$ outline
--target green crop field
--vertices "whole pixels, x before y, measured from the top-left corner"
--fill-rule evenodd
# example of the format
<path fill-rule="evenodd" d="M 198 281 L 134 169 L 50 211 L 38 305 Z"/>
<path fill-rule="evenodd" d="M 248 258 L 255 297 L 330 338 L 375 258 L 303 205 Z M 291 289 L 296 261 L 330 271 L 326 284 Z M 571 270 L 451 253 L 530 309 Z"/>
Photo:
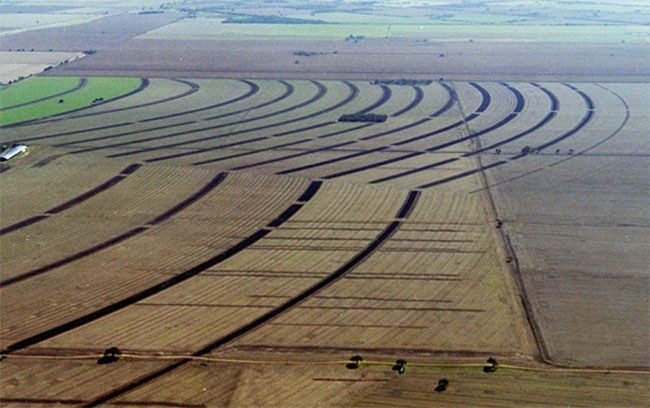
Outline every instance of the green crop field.
<path fill-rule="evenodd" d="M 106 77 L 102 78 L 89 78 L 85 85 L 74 92 L 58 97 L 16 107 L 6 109 L 0 112 L 0 126 L 8 125 L 51 116 L 72 111 L 93 105 L 93 101 L 98 98 L 103 98 L 103 101 L 114 99 L 137 89 L 141 83 L 140 78 L 115 78 Z M 81 78 L 67 77 L 43 77 L 41 78 L 32 78 L 5 88 L 2 94 L 3 105 L 5 100 L 4 92 L 8 92 L 10 96 L 15 93 L 22 95 L 13 97 L 13 101 L 20 100 L 22 104 L 42 98 L 53 92 L 44 93 L 43 88 L 48 90 L 72 88 Z M 6 106 L 14 105 L 15 103 L 6 103 Z"/>
<path fill-rule="evenodd" d="M 476 13 L 465 12 L 459 13 L 454 12 L 445 17 L 444 19 L 435 21 L 447 22 L 450 24 L 462 24 L 466 23 L 477 24 L 503 24 L 515 22 L 525 22 L 532 19 L 529 17 L 507 14 Z"/>
<path fill-rule="evenodd" d="M 428 17 L 413 17 L 395 16 L 357 13 L 337 12 L 330 13 L 319 13 L 314 15 L 302 14 L 295 14 L 288 17 L 297 18 L 320 20 L 330 23 L 343 24 L 381 24 L 385 25 L 390 24 L 431 24 L 435 21 Z"/>
<path fill-rule="evenodd" d="M 471 38 L 478 41 L 510 41 L 594 43 L 643 42 L 649 39 L 647 35 L 642 35 L 642 27 L 637 28 L 629 26 L 624 27 L 618 26 L 561 26 L 539 25 L 517 25 L 513 26 L 497 25 L 452 25 L 404 26 L 399 25 L 391 27 L 391 35 L 412 36 L 419 34 L 423 36 L 430 36 L 436 39 L 460 39 Z"/>
<path fill-rule="evenodd" d="M 13 106 L 44 98 L 67 91 L 75 87 L 79 82 L 79 78 L 67 77 L 61 77 L 54 81 L 50 78 L 46 77 L 36 77 L 22 81 L 10 86 L 4 86 L 0 87 L 0 109 L 4 110 Z"/>
<path fill-rule="evenodd" d="M 180 39 L 184 40 L 237 39 L 244 37 L 252 37 L 260 39 L 267 37 L 326 38 L 338 38 L 343 39 L 349 35 L 360 36 L 368 38 L 383 38 L 395 36 L 441 40 L 512 41 L 543 42 L 630 43 L 649 42 L 650 37 L 645 26 L 563 25 L 524 24 L 518 25 L 486 24 L 454 24 L 450 21 L 433 25 L 434 20 L 429 20 L 429 24 L 341 23 L 327 24 L 222 24 L 223 19 L 211 18 L 197 18 L 180 21 L 142 35 L 139 39 Z M 333 13 L 324 16 L 326 20 L 338 18 L 352 20 L 346 13 Z M 470 14 L 457 16 L 459 18 L 471 18 Z M 396 22 L 409 19 L 396 17 Z M 368 16 L 358 15 L 360 21 Z M 382 16 L 378 19 L 394 19 Z"/>
<path fill-rule="evenodd" d="M 531 19 L 529 18 L 520 16 L 503 14 L 477 13 L 469 13 L 467 12 L 425 16 L 421 17 L 411 17 L 356 13 L 351 13 L 340 12 L 336 13 L 319 13 L 315 15 L 297 14 L 288 17 L 297 18 L 320 20 L 330 23 L 343 24 L 368 24 L 391 25 L 418 25 L 461 24 L 465 23 L 482 24 L 496 24 L 509 23 L 513 21 L 526 21 Z"/>

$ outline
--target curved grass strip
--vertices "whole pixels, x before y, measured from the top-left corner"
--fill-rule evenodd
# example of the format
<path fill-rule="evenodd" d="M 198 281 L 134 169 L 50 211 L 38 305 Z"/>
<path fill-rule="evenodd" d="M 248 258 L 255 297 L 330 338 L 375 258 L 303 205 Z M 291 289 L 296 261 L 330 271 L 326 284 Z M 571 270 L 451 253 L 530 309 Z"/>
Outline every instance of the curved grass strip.
<path fill-rule="evenodd" d="M 80 83 L 80 78 L 70 77 L 53 78 L 51 77 L 33 77 L 14 84 L 0 87 L 0 110 L 5 110 L 27 103 L 44 98 L 48 98 L 68 91 L 76 87 Z"/>
<path fill-rule="evenodd" d="M 138 89 L 143 81 L 139 78 L 128 78 L 98 77 L 88 79 L 86 86 L 59 99 L 50 99 L 5 110 L 0 112 L 0 126 L 5 126 L 40 119 L 73 111 L 91 106 L 99 102 L 103 102 L 117 98 L 134 91 Z M 62 81 L 66 83 L 71 79 L 76 85 L 80 78 L 70 78 L 48 77 L 47 79 L 54 82 Z M 32 94 L 32 98 L 39 99 L 38 94 Z"/>

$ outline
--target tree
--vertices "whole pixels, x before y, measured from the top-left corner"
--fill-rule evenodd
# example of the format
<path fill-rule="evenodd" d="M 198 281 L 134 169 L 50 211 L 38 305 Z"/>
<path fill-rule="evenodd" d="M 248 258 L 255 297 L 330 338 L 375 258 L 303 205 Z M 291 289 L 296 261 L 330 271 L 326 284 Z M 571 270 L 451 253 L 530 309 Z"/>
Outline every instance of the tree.
<path fill-rule="evenodd" d="M 351 362 L 346 364 L 346 368 L 351 369 L 356 369 L 358 368 L 361 361 L 363 361 L 363 358 L 359 355 L 355 355 L 350 358 L 350 360 Z"/>
<path fill-rule="evenodd" d="M 447 388 L 449 384 L 449 382 L 447 379 L 443 378 L 438 381 L 438 385 L 437 386 L 434 390 L 437 392 L 444 392 Z"/>
<path fill-rule="evenodd" d="M 97 364 L 108 364 L 113 363 L 118 361 L 122 353 L 117 347 L 112 347 L 105 350 L 102 357 L 97 360 Z"/>
<path fill-rule="evenodd" d="M 491 373 L 496 371 L 498 366 L 498 363 L 496 359 L 492 357 L 491 357 L 489 358 L 488 358 L 487 362 L 489 365 L 483 367 L 483 371 L 487 373 Z"/>
<path fill-rule="evenodd" d="M 397 361 L 396 359 L 396 363 L 392 368 L 393 371 L 398 371 L 398 372 L 400 375 L 404 373 L 407 361 L 402 359 L 398 359 Z"/>

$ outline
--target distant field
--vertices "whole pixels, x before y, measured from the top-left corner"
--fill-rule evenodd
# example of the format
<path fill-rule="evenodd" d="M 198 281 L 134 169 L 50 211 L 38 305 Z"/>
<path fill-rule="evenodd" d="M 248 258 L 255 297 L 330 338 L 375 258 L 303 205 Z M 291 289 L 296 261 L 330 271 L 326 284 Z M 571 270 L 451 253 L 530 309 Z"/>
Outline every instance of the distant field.
<path fill-rule="evenodd" d="M 153 7 L 158 7 L 162 2 L 158 0 L 103 0 L 99 5 L 97 1 L 89 0 L 30 0 L 28 1 L 20 1 L 20 3 L 30 5 L 60 6 L 81 8 L 82 7 L 128 7 L 132 8 Z"/>
<path fill-rule="evenodd" d="M 50 27 L 55 27 L 72 25 L 86 23 L 98 18 L 101 15 L 95 14 L 52 13 L 48 14 L 36 13 L 5 13 L 0 20 L 0 29 L 3 35 L 14 33 L 26 30 L 35 30 Z"/>
<path fill-rule="evenodd" d="M 114 99 L 137 89 L 141 84 L 141 80 L 137 78 L 91 78 L 78 85 L 78 89 L 73 89 L 81 79 L 72 77 L 44 77 L 42 78 L 32 78 L 4 88 L 2 96 L 2 103 L 3 109 L 0 113 L 0 126 L 18 123 L 68 112 L 93 105 L 93 100 L 101 97 L 103 102 Z M 59 94 L 66 89 L 72 89 L 75 91 L 58 97 L 48 98 L 48 96 Z M 7 98 L 3 95 L 7 92 Z"/>
<path fill-rule="evenodd" d="M 32 13 L 17 13 L 13 14 L 4 14 L 0 22 L 0 27 L 5 28 L 22 28 L 43 25 L 48 25 L 66 23 L 83 21 L 88 20 L 91 16 L 84 14 L 52 13 L 48 14 Z"/>
<path fill-rule="evenodd" d="M 185 19 L 152 31 L 138 37 L 140 39 L 169 40 L 199 40 L 240 39 L 246 36 L 257 38 L 274 37 L 318 38 L 338 38 L 343 39 L 349 35 L 360 36 L 369 38 L 408 37 L 437 40 L 516 41 L 537 42 L 598 43 L 641 42 L 650 41 L 650 37 L 645 31 L 645 27 L 625 26 L 605 26 L 601 25 L 581 26 L 510 25 L 476 24 L 453 25 L 449 24 L 419 24 L 362 23 L 364 17 L 353 23 L 329 24 L 223 24 L 222 19 L 208 18 Z M 355 20 L 347 16 L 335 15 L 331 19 Z M 389 17 L 379 17 L 383 20 Z"/>
<path fill-rule="evenodd" d="M 46 52 L 30 51 L 19 51 L 0 51 L 0 80 L 0 84 L 7 84 L 21 78 L 25 78 L 43 72 L 46 68 L 57 66 L 67 61 L 73 61 L 84 56 L 84 54 L 77 52 L 62 52 L 50 51 Z M 4 85 L 0 85 L 0 91 L 2 94 L 2 107 L 7 106 L 5 98 L 10 97 L 2 89 L 6 89 Z M 23 95 L 22 98 L 28 99 L 31 95 Z"/>
<path fill-rule="evenodd" d="M 376 14 L 350 13 L 339 12 L 337 13 L 319 13 L 311 15 L 302 14 L 290 15 L 289 17 L 320 20 L 332 23 L 343 24 L 369 24 L 416 25 L 429 25 L 465 23 L 484 24 L 511 23 L 513 21 L 526 21 L 530 19 L 524 17 L 500 14 L 478 13 L 471 13 L 467 12 L 417 17 L 393 16 Z"/>

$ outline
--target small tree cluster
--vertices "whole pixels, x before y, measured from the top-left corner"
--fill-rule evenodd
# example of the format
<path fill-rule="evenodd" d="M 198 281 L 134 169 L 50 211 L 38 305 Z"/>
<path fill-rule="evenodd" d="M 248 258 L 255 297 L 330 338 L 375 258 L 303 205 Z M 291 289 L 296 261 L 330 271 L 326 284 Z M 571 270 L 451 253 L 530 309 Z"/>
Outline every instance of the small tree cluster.
<path fill-rule="evenodd" d="M 397 371 L 400 375 L 404 373 L 406 368 L 406 365 L 407 361 L 402 359 L 398 359 L 395 364 L 392 368 L 393 371 Z"/>
<path fill-rule="evenodd" d="M 393 79 L 375 80 L 371 82 L 371 84 L 378 85 L 394 85 L 411 86 L 415 86 L 419 85 L 424 86 L 431 84 L 433 82 L 432 80 L 412 79 L 400 78 L 402 79 Z"/>
<path fill-rule="evenodd" d="M 449 384 L 449 382 L 448 380 L 443 378 L 439 380 L 437 385 L 435 389 L 433 389 L 437 392 L 444 392 L 447 388 Z"/>
<path fill-rule="evenodd" d="M 365 36 L 360 35 L 356 36 L 351 34 L 345 38 L 345 41 L 351 41 L 355 43 L 357 43 L 362 40 L 365 39 Z"/>
<path fill-rule="evenodd" d="M 487 365 L 483 367 L 483 371 L 487 373 L 491 373 L 496 371 L 498 366 L 498 363 L 496 359 L 492 357 L 489 357 L 487 361 L 488 365 Z"/>
<path fill-rule="evenodd" d="M 323 20 L 316 20 L 297 18 L 269 15 L 246 15 L 242 16 L 237 16 L 226 19 L 221 22 L 224 24 L 331 24 Z"/>
<path fill-rule="evenodd" d="M 387 119 L 387 115 L 383 114 L 363 113 L 358 113 L 354 114 L 345 114 L 341 116 L 338 120 L 340 122 L 367 122 L 376 123 L 385 122 Z"/>
<path fill-rule="evenodd" d="M 350 358 L 350 362 L 346 364 L 346 368 L 351 369 L 355 369 L 359 368 L 360 363 L 364 360 L 363 359 L 360 355 L 355 355 Z"/>
<path fill-rule="evenodd" d="M 122 353 L 117 347 L 112 347 L 105 350 L 102 357 L 97 360 L 97 364 L 108 364 L 113 363 L 118 361 Z"/>
<path fill-rule="evenodd" d="M 299 51 L 294 52 L 293 55 L 298 56 L 310 57 L 313 56 L 323 55 L 326 53 L 322 52 L 318 52 L 308 51 L 299 50 Z"/>

